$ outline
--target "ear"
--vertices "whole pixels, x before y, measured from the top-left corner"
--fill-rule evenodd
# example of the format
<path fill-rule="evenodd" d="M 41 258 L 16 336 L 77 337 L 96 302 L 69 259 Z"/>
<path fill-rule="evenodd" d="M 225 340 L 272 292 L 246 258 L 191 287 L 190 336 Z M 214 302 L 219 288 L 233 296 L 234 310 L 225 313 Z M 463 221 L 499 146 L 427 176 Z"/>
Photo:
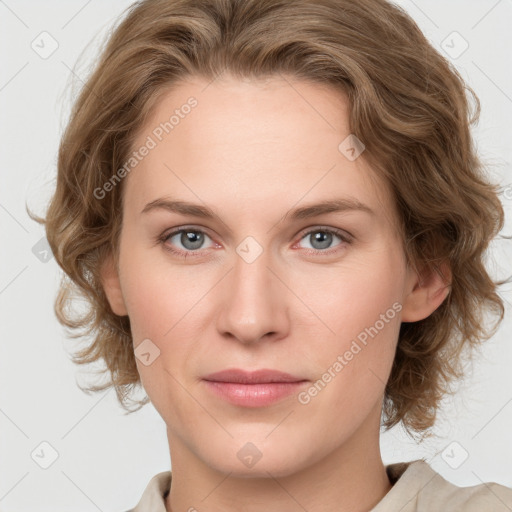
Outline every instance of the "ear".
<path fill-rule="evenodd" d="M 112 253 L 109 253 L 102 264 L 100 272 L 102 285 L 112 310 L 117 316 L 127 316 L 128 314 L 121 289 L 119 273 L 114 263 L 114 259 Z"/>
<path fill-rule="evenodd" d="M 408 268 L 407 288 L 404 300 L 401 317 L 403 322 L 415 322 L 428 317 L 441 305 L 449 293 L 451 284 L 452 274 L 448 263 L 444 262 L 440 266 L 438 273 L 435 270 L 429 271 L 424 268 L 419 276 L 412 268 Z"/>

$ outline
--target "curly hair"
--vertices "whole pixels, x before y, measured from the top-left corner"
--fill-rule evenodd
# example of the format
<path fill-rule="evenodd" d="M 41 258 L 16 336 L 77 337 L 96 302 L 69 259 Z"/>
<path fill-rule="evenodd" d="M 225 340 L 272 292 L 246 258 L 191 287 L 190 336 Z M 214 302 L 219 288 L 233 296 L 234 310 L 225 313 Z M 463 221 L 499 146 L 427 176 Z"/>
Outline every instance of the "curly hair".
<path fill-rule="evenodd" d="M 499 198 L 499 187 L 491 182 L 473 144 L 470 128 L 479 118 L 480 101 L 453 66 L 429 42 L 412 19 L 400 7 L 382 0 L 146 0 L 130 5 L 108 35 L 104 49 L 75 101 L 59 150 L 56 188 L 44 219 L 31 215 L 38 222 L 45 223 L 47 238 L 55 258 L 64 273 L 55 305 L 56 316 L 73 338 L 87 337 L 90 341 L 73 355 L 73 362 L 81 365 L 104 361 L 103 374 L 110 373 L 108 382 L 83 389 L 88 392 L 114 387 L 120 403 L 127 412 L 131 393 L 140 382 L 132 344 L 129 318 L 113 314 L 101 284 L 100 269 L 108 254 L 113 254 L 117 263 L 123 204 L 123 181 L 99 198 L 97 192 L 130 157 L 136 134 L 162 95 L 181 80 L 197 76 L 212 80 L 226 71 L 238 78 L 262 78 L 285 74 L 314 83 L 331 85 L 348 96 L 350 129 L 367 147 L 362 157 L 389 182 L 397 206 L 406 257 L 411 267 L 440 273 L 441 262 L 448 261 L 452 276 L 448 298 L 427 319 L 401 325 L 393 367 L 384 392 L 383 423 L 387 430 L 401 421 L 407 433 L 428 435 L 443 396 L 451 391 L 450 382 L 463 376 L 462 353 L 492 336 L 504 315 L 504 306 L 496 288 L 506 281 L 494 281 L 484 266 L 488 245 L 504 226 L 504 213 Z M 86 311 L 73 309 L 75 295 L 85 300 Z M 493 313 L 497 320 L 492 326 L 485 323 L 485 313 Z M 147 397 L 138 403 L 137 410 L 149 401 Z"/>

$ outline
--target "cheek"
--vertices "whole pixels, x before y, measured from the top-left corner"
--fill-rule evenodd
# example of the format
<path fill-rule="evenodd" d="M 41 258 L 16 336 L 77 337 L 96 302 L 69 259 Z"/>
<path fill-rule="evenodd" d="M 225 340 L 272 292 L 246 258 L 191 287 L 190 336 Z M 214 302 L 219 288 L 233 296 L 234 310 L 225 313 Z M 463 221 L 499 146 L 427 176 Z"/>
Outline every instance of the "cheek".
<path fill-rule="evenodd" d="M 207 284 L 202 277 L 196 275 L 195 267 L 188 268 L 171 263 L 164 253 L 163 249 L 158 248 L 144 249 L 135 248 L 130 252 L 126 252 L 122 261 L 123 291 L 133 333 L 135 344 L 139 343 L 141 339 L 153 337 L 157 340 L 165 340 L 165 334 L 179 322 L 186 322 L 190 320 L 187 313 L 194 315 L 194 305 L 204 293 Z"/>
<path fill-rule="evenodd" d="M 328 400 L 334 400 L 343 410 L 347 407 L 361 407 L 361 397 L 366 396 L 370 403 L 382 392 L 392 366 L 400 325 L 400 316 L 404 273 L 399 256 L 391 252 L 372 253 L 372 258 L 326 272 L 315 274 L 314 286 L 304 287 L 305 302 L 314 314 L 308 314 L 311 323 L 301 326 L 308 330 L 309 359 L 315 361 L 319 376 L 323 371 L 322 382 L 327 381 L 326 390 L 320 393 Z M 359 390 L 355 394 L 347 390 Z"/>
<path fill-rule="evenodd" d="M 187 366 L 191 346 L 186 336 L 187 317 L 186 312 L 191 307 L 186 307 L 187 301 L 184 293 L 175 293 L 180 284 L 175 281 L 171 287 L 172 276 L 160 273 L 159 269 L 153 268 L 149 271 L 142 273 L 134 272 L 126 288 L 128 300 L 128 311 L 134 347 L 135 359 L 142 386 L 150 398 L 153 405 L 168 422 L 168 417 L 187 419 L 180 412 L 180 403 L 187 400 L 178 382 L 183 382 L 179 369 Z M 149 364 L 145 364 L 139 354 L 146 352 L 143 346 L 150 347 L 151 359 Z M 147 339 L 152 340 L 148 345 Z M 174 397 L 173 401 L 168 399 Z"/>
<path fill-rule="evenodd" d="M 125 251 L 121 264 L 123 292 L 130 322 L 135 354 L 143 340 L 149 339 L 157 348 L 158 357 L 150 365 L 146 365 L 136 358 L 137 367 L 144 387 L 153 400 L 159 402 L 159 396 L 168 393 L 175 383 L 168 372 L 180 379 L 179 374 L 190 358 L 195 346 L 195 341 L 200 337 L 203 318 L 206 314 L 204 310 L 205 302 L 201 300 L 207 290 L 211 288 L 215 281 L 212 276 L 200 275 L 199 267 L 188 267 L 173 265 L 161 253 L 155 258 L 158 248 L 150 251 L 136 248 L 130 252 Z"/>
<path fill-rule="evenodd" d="M 162 280 L 156 281 L 150 273 L 139 274 L 132 277 L 124 290 L 129 318 L 135 345 L 136 345 L 146 338 L 158 340 L 171 327 L 171 323 L 173 319 L 170 313 L 174 310 L 172 300 L 176 301 L 175 294 L 166 291 L 167 289 L 162 286 Z"/>
<path fill-rule="evenodd" d="M 388 313 L 386 325 L 399 322 L 396 303 L 401 304 L 405 273 L 398 253 L 382 250 L 369 253 L 342 263 L 338 267 L 320 268 L 315 270 L 313 279 L 306 279 L 298 274 L 290 280 L 295 283 L 294 290 L 309 311 L 304 308 L 307 317 L 311 319 L 311 328 L 317 323 L 324 336 L 333 336 L 340 340 L 348 340 L 355 337 L 366 328 L 372 326 L 380 319 L 382 314 Z"/>

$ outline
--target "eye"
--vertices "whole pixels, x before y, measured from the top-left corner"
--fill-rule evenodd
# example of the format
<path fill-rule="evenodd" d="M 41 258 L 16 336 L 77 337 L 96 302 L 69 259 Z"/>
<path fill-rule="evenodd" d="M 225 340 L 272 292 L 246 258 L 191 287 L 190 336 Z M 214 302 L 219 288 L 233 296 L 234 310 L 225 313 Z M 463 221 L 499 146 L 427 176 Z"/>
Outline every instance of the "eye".
<path fill-rule="evenodd" d="M 181 228 L 168 233 L 166 233 L 160 237 L 160 241 L 165 247 L 169 251 L 186 257 L 195 252 L 199 252 L 199 250 L 209 248 L 204 246 L 205 240 L 207 238 L 211 240 L 209 236 L 202 230 L 189 228 Z"/>
<path fill-rule="evenodd" d="M 310 242 L 310 247 L 305 247 L 315 252 L 328 253 L 335 252 L 338 246 L 351 243 L 351 237 L 343 232 L 332 228 L 327 228 L 319 227 L 308 231 L 302 236 L 301 240 L 306 240 Z M 333 242 L 337 238 L 342 241 L 334 246 L 335 251 L 330 251 Z"/>

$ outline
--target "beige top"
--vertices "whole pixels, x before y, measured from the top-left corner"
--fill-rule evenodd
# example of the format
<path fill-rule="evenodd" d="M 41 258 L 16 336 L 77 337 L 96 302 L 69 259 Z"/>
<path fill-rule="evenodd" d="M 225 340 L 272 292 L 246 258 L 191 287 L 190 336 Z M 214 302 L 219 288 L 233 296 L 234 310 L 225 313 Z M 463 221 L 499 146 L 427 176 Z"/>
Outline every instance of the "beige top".
<path fill-rule="evenodd" d="M 370 512 L 512 512 L 512 488 L 495 483 L 486 483 L 468 487 L 459 487 L 446 480 L 431 468 L 425 460 L 419 459 L 414 461 L 402 463 L 397 463 L 386 466 L 386 471 L 393 487 Z M 166 512 L 164 500 L 169 491 L 171 483 L 171 471 L 157 473 L 150 481 L 136 507 L 126 512 Z"/>

